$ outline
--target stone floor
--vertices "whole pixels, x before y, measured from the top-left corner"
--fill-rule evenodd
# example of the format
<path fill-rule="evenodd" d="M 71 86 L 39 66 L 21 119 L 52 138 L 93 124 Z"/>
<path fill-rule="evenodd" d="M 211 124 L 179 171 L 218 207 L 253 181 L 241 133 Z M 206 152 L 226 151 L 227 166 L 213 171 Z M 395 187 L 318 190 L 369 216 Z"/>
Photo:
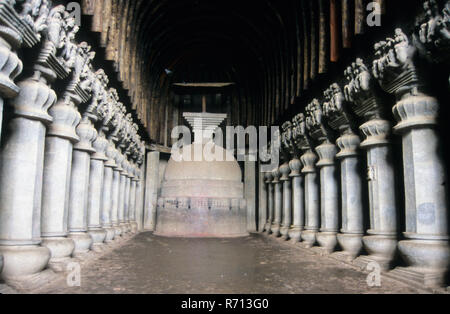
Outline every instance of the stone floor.
<path fill-rule="evenodd" d="M 246 294 L 264 294 L 283 293 L 287 294 L 314 293 L 415 293 L 421 292 L 404 285 L 384 278 L 380 288 L 369 288 L 366 282 L 366 275 L 348 266 L 330 258 L 316 255 L 305 249 L 296 248 L 291 245 L 272 238 L 256 235 L 241 239 L 173 239 L 156 237 L 149 233 L 142 233 L 114 251 L 93 262 L 82 270 L 81 287 L 71 288 L 66 286 L 64 282 L 57 282 L 37 292 L 42 293 L 85 293 L 90 294 L 113 293 L 152 293 L 225 294 L 239 293 Z"/>

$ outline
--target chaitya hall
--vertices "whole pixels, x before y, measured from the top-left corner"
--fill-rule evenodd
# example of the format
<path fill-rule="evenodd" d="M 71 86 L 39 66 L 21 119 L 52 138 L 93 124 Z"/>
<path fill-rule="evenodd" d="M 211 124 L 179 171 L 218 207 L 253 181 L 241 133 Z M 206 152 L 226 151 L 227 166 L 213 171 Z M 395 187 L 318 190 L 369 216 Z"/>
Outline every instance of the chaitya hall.
<path fill-rule="evenodd" d="M 0 0 L 0 292 L 39 293 L 116 293 L 294 293 L 394 293 L 449 292 L 450 266 L 448 187 L 449 149 L 444 142 L 450 129 L 447 122 L 450 85 L 450 0 L 247 0 L 76 0 Z M 368 275 L 383 279 L 377 290 L 365 282 Z M 69 284 L 76 270 L 86 284 Z"/>

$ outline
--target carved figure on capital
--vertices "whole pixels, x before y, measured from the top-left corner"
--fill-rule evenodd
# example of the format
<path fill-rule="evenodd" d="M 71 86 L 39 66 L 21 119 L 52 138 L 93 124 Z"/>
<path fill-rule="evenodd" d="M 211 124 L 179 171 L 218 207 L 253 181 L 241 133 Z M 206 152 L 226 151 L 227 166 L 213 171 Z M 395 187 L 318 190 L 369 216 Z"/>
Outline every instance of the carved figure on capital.
<path fill-rule="evenodd" d="M 427 51 L 426 54 L 432 61 L 439 62 L 448 62 L 450 58 L 449 56 L 450 44 L 450 1 L 440 1 L 445 3 L 441 4 L 434 0 L 426 0 L 423 5 L 425 12 L 425 17 L 419 27 L 418 38 L 421 44 L 423 44 Z"/>
<path fill-rule="evenodd" d="M 340 87 L 337 83 L 333 83 L 324 93 L 325 101 L 323 105 L 323 112 L 325 117 L 327 117 L 327 121 L 329 125 L 333 130 L 338 131 L 342 134 L 353 134 L 351 119 L 347 110 L 347 103 L 343 92 Z"/>
<path fill-rule="evenodd" d="M 358 116 L 366 119 L 367 121 L 381 118 L 384 116 L 385 108 L 382 104 L 379 94 L 379 87 L 371 72 L 362 59 L 358 58 L 345 71 L 345 75 L 347 79 L 347 84 L 344 88 L 344 96 L 346 100 L 350 105 L 352 109 Z"/>
<path fill-rule="evenodd" d="M 325 143 L 331 141 L 331 134 L 325 126 L 323 122 L 324 115 L 321 104 L 318 99 L 314 99 L 306 108 L 306 126 L 308 130 L 311 137 L 312 138 L 320 143 Z"/>
<path fill-rule="evenodd" d="M 312 147 L 307 133 L 306 120 L 305 115 L 302 113 L 298 113 L 293 119 L 293 129 L 292 131 L 293 141 L 298 149 L 302 151 L 306 151 L 310 149 Z"/>
<path fill-rule="evenodd" d="M 284 123 L 283 123 L 282 127 L 281 142 L 281 148 L 282 152 L 285 157 L 285 158 L 289 159 L 292 157 L 298 156 L 295 145 L 293 137 L 293 127 L 292 122 L 288 121 Z"/>

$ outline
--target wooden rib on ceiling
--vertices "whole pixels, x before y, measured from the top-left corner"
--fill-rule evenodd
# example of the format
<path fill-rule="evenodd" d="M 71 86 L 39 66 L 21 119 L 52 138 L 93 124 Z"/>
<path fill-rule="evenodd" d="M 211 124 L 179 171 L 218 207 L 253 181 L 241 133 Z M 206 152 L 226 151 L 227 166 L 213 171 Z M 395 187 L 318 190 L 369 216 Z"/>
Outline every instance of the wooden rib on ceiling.
<path fill-rule="evenodd" d="M 227 1 L 213 0 L 82 0 L 83 14 L 92 15 L 92 31 L 100 33 L 100 43 L 106 50 L 105 60 L 113 61 L 119 79 L 131 99 L 132 107 L 154 141 L 159 143 L 167 141 L 167 134 L 176 119 L 168 119 L 176 108 L 170 97 L 170 87 L 174 77 L 188 80 L 199 76 L 198 59 L 205 47 L 210 47 L 213 53 L 225 50 L 219 61 L 207 57 L 208 69 L 216 71 L 211 78 L 224 78 L 237 83 L 235 93 L 231 94 L 232 106 L 230 121 L 234 124 L 250 124 L 269 125 L 275 122 L 304 91 L 310 89 L 319 75 L 327 73 L 330 62 L 338 62 L 342 49 L 352 46 L 353 36 L 364 32 L 365 0 L 248 0 L 244 1 L 232 0 Z M 164 71 L 169 68 L 176 73 L 173 77 L 167 76 Z M 382 4 L 384 10 L 386 1 L 376 0 Z"/>

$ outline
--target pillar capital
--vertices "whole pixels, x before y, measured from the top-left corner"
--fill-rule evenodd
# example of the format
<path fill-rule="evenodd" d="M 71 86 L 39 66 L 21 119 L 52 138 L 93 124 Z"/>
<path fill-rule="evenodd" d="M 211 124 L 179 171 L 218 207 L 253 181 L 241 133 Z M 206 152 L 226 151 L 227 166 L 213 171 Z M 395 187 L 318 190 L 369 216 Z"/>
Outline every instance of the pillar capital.
<path fill-rule="evenodd" d="M 57 96 L 56 96 L 55 92 L 44 83 L 33 78 L 30 78 L 17 84 L 21 90 L 18 96 L 12 99 L 9 103 L 14 109 L 14 113 L 19 116 L 33 120 L 41 121 L 45 123 L 49 123 L 53 121 L 53 119 L 48 113 L 48 109 L 55 104 Z"/>
<path fill-rule="evenodd" d="M 329 88 L 324 91 L 324 101 L 322 105 L 323 110 L 323 114 L 327 121 L 327 123 L 333 130 L 339 132 L 342 136 L 342 134 L 346 134 L 353 133 L 351 118 L 347 110 L 347 106 L 348 104 L 340 87 L 337 83 L 333 83 Z"/>
<path fill-rule="evenodd" d="M 417 95 L 422 90 L 425 83 L 424 77 L 419 72 L 415 62 L 418 50 L 412 43 L 409 37 L 404 33 L 402 29 L 397 28 L 393 37 L 379 42 L 375 44 L 375 53 L 376 59 L 373 63 L 372 73 L 379 83 L 383 90 L 396 96 L 398 100 L 413 95 Z"/>
<path fill-rule="evenodd" d="M 294 124 L 289 121 L 288 121 L 284 123 L 283 123 L 282 127 L 281 142 L 281 152 L 284 160 L 287 162 L 294 156 L 298 156 L 299 154 L 299 149 L 296 144 L 295 141 L 293 129 L 294 128 Z"/>
<path fill-rule="evenodd" d="M 129 175 L 128 171 L 129 169 L 129 164 L 127 159 L 127 155 L 125 153 L 122 155 L 123 157 L 121 165 L 122 169 L 123 169 L 122 174 L 124 176 L 128 177 Z"/>
<path fill-rule="evenodd" d="M 421 94 L 423 95 L 414 95 L 401 100 L 394 106 L 393 111 L 395 118 L 399 123 L 394 127 L 394 131 L 399 133 L 404 132 L 410 129 L 428 127 L 437 125 L 439 109 L 439 104 L 436 98 Z"/>
<path fill-rule="evenodd" d="M 360 137 L 358 135 L 352 134 L 345 134 L 337 139 L 337 144 L 340 149 L 340 152 L 335 156 L 338 158 L 343 158 L 360 155 L 358 151 L 361 143 Z"/>
<path fill-rule="evenodd" d="M 315 148 L 319 157 L 319 162 L 317 163 L 317 167 L 319 167 L 334 166 L 337 153 L 337 149 L 336 145 L 329 143 L 325 143 Z"/>
<path fill-rule="evenodd" d="M 140 166 L 138 164 L 134 164 L 135 170 L 135 180 L 138 182 L 140 182 L 142 178 L 142 172 Z"/>
<path fill-rule="evenodd" d="M 272 175 L 273 179 L 271 183 L 274 184 L 280 183 L 280 179 L 281 175 L 280 168 L 278 167 L 272 171 Z"/>
<path fill-rule="evenodd" d="M 80 139 L 77 133 L 76 129 L 79 124 L 81 120 L 81 115 L 75 107 L 73 103 L 67 98 L 58 101 L 55 105 L 50 108 L 49 113 L 52 116 L 53 120 L 48 129 L 47 134 L 49 136 L 54 136 L 64 138 L 69 140 L 74 143 L 78 142 Z"/>
<path fill-rule="evenodd" d="M 321 144 L 329 142 L 328 143 L 332 141 L 332 135 L 330 131 L 323 122 L 324 122 L 324 113 L 321 104 L 318 99 L 314 99 L 311 103 L 307 105 L 306 110 L 306 126 L 309 132 L 309 135 L 316 141 Z"/>
<path fill-rule="evenodd" d="M 123 163 L 125 159 L 125 157 L 121 151 L 121 150 L 116 148 L 115 161 L 115 162 L 117 166 L 115 170 L 121 172 L 125 171 L 124 170 L 123 167 Z"/>
<path fill-rule="evenodd" d="M 350 104 L 350 106 L 354 113 L 360 117 L 363 117 L 366 121 L 382 119 L 386 111 L 380 96 L 379 95 L 379 87 L 369 68 L 365 63 L 363 59 L 357 58 L 344 72 L 348 84 L 344 88 L 344 93 L 346 101 Z"/>
<path fill-rule="evenodd" d="M 77 106 L 79 103 L 86 103 L 91 98 L 91 103 L 97 103 L 99 96 L 97 93 L 92 93 L 93 89 L 96 84 L 98 79 L 93 71 L 91 63 L 95 56 L 95 52 L 91 51 L 91 47 L 85 42 L 77 44 L 72 40 L 68 48 L 72 48 L 70 59 L 70 65 L 72 68 L 71 80 L 67 86 L 65 94 L 70 96 Z"/>
<path fill-rule="evenodd" d="M 429 96 L 424 93 L 425 79 L 416 64 L 418 49 L 412 43 L 408 36 L 400 29 L 396 29 L 394 38 L 389 38 L 376 44 L 375 47 L 378 59 L 374 61 L 373 73 L 385 91 L 396 95 L 398 101 L 392 110 L 399 124 L 393 129 L 398 132 L 403 132 L 410 129 L 428 127 L 436 125 L 439 107 L 437 100 Z M 423 28 L 421 38 L 427 42 L 432 38 L 427 39 L 423 37 Z M 434 2 L 430 1 L 426 7 L 431 6 Z"/>
<path fill-rule="evenodd" d="M 2 30 L 3 28 L 0 24 L 0 72 L 1 76 L 0 81 L 0 96 L 4 98 L 12 98 L 16 96 L 19 92 L 19 87 L 15 84 L 14 79 L 22 72 L 23 66 L 22 62 L 13 49 L 16 46 L 18 46 L 19 38 L 11 36 L 13 34 L 5 34 Z"/>
<path fill-rule="evenodd" d="M 103 131 L 101 129 L 96 139 L 93 143 L 93 148 L 94 148 L 96 152 L 90 157 L 95 160 L 108 161 L 108 157 L 106 155 L 106 151 L 108 147 L 109 143 Z"/>
<path fill-rule="evenodd" d="M 280 166 L 279 170 L 281 174 L 280 181 L 287 181 L 291 180 L 290 178 L 290 174 L 291 170 L 289 166 L 289 163 L 286 162 Z"/>
<path fill-rule="evenodd" d="M 33 27 L 35 31 L 40 32 L 42 40 L 42 47 L 38 55 L 37 62 L 32 66 L 36 73 L 39 73 L 39 77 L 47 82 L 52 82 L 56 79 L 64 79 L 68 77 L 75 63 L 77 51 L 77 45 L 74 41 L 75 36 L 79 29 L 74 18 L 72 18 L 63 5 L 59 5 L 52 8 L 48 7 L 49 1 L 39 1 L 40 9 L 28 4 L 24 6 L 22 14 L 26 16 L 25 20 Z M 34 12 L 39 12 L 39 16 L 35 16 Z"/>
<path fill-rule="evenodd" d="M 346 100 L 343 91 L 337 83 L 333 83 L 324 93 L 325 101 L 323 105 L 323 110 L 329 126 L 334 130 L 340 133 L 341 137 L 336 142 L 341 151 L 336 156 L 340 158 L 343 158 L 357 155 L 357 150 L 359 146 L 360 142 L 359 136 L 355 135 L 353 130 L 354 128 L 352 121 L 355 120 L 350 117 L 348 110 L 349 103 Z"/>
<path fill-rule="evenodd" d="M 367 122 L 360 127 L 360 129 L 367 139 L 361 143 L 361 147 L 364 148 L 379 146 L 384 146 L 390 144 L 389 138 L 391 131 L 392 126 L 390 122 L 386 120 L 372 120 Z"/>
<path fill-rule="evenodd" d="M 312 146 L 311 147 L 310 139 L 308 135 L 308 131 L 306 125 L 306 119 L 304 113 L 298 113 L 293 119 L 293 124 L 292 133 L 293 141 L 295 145 L 299 151 L 305 151 L 309 150 Z"/>
<path fill-rule="evenodd" d="M 448 52 L 450 45 L 450 39 L 449 35 L 450 29 L 450 4 L 448 3 L 439 4 L 436 0 L 425 0 L 423 4 L 425 15 L 420 24 L 420 29 L 418 35 L 418 40 L 422 46 L 418 46 L 420 50 L 424 49 L 423 54 L 431 61 L 437 63 L 443 62 L 448 63 L 450 59 Z"/>
<path fill-rule="evenodd" d="M 84 151 L 92 154 L 96 152 L 94 148 L 93 149 L 92 144 L 96 139 L 98 134 L 91 120 L 85 116 L 80 123 L 77 128 L 77 133 L 80 138 L 80 141 L 74 145 L 74 150 Z"/>
<path fill-rule="evenodd" d="M 291 172 L 290 177 L 297 177 L 301 176 L 301 174 L 302 164 L 300 160 L 301 159 L 295 158 L 290 161 L 289 165 Z"/>
<path fill-rule="evenodd" d="M 110 139 L 108 141 L 108 145 L 106 151 L 106 155 L 108 159 L 109 160 L 105 163 L 105 167 L 114 168 L 118 167 L 117 166 L 116 161 L 115 163 L 116 155 L 119 153 L 115 147 L 115 146 L 114 142 Z"/>
<path fill-rule="evenodd" d="M 301 160 L 304 166 L 302 173 L 315 173 L 316 171 L 316 164 L 318 160 L 318 158 L 316 154 L 311 150 L 308 150 L 305 154 L 301 156 Z"/>
<path fill-rule="evenodd" d="M 133 164 L 133 168 L 134 178 L 133 176 L 132 180 L 137 182 L 137 183 L 141 181 L 141 172 L 136 164 Z"/>
<path fill-rule="evenodd" d="M 265 183 L 267 184 L 271 184 L 273 179 L 273 176 L 271 172 L 266 172 L 265 175 Z"/>
<path fill-rule="evenodd" d="M 126 170 L 128 178 L 133 179 L 134 177 L 134 171 L 133 166 L 131 162 L 132 161 L 127 159 Z"/>
<path fill-rule="evenodd" d="M 2 1 L 0 4 L 0 74 L 0 97 L 5 98 L 12 98 L 18 95 L 20 88 L 16 85 L 14 81 L 17 76 L 21 74 L 23 67 L 22 61 L 20 60 L 15 51 L 21 47 L 31 48 L 39 42 L 38 34 L 26 22 L 23 16 L 20 16 L 16 11 L 13 6 L 16 3 L 9 1 Z"/>

